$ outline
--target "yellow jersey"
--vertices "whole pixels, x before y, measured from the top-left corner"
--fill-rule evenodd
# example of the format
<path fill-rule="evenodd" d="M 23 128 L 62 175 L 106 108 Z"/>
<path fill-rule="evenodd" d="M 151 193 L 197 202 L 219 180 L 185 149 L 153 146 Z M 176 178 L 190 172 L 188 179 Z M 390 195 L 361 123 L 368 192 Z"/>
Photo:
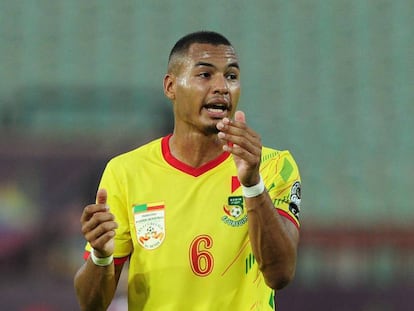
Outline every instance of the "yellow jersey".
<path fill-rule="evenodd" d="M 114 158 L 106 165 L 99 188 L 106 188 L 108 195 L 107 202 L 119 226 L 116 231 L 114 256 L 117 263 L 129 258 L 128 287 L 128 310 L 161 311 L 189 310 L 193 311 L 236 310 L 274 310 L 274 291 L 267 286 L 255 260 L 249 240 L 246 211 L 236 168 L 231 154 L 225 152 L 214 160 L 198 168 L 191 167 L 174 158 L 169 149 L 169 135 Z M 268 192 L 280 214 L 289 219 L 299 228 L 300 178 L 297 166 L 290 153 L 263 147 L 260 171 Z M 91 248 L 87 244 L 86 255 Z"/>

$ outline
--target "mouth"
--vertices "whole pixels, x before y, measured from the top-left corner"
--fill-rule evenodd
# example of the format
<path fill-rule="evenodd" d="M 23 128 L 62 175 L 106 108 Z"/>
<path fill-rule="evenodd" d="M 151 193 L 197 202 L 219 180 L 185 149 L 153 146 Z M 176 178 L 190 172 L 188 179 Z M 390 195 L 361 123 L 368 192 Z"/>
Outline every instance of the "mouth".
<path fill-rule="evenodd" d="M 208 110 L 210 112 L 217 113 L 224 112 L 229 110 L 227 105 L 225 104 L 216 103 L 212 104 L 208 104 L 203 107 Z"/>
<path fill-rule="evenodd" d="M 203 107 L 205 109 L 209 112 L 214 113 L 224 113 L 230 111 L 231 111 L 231 104 L 229 98 L 223 97 L 212 97 L 207 101 Z"/>
<path fill-rule="evenodd" d="M 217 119 L 222 119 L 225 117 L 227 117 L 230 110 L 230 106 L 224 103 L 211 103 L 203 106 L 203 109 L 206 110 L 210 118 Z"/>

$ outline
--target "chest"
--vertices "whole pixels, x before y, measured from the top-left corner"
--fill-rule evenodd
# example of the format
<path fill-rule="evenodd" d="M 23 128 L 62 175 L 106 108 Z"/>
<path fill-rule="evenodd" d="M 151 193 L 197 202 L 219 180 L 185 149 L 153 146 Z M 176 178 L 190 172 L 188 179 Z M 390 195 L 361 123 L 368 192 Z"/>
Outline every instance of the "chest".
<path fill-rule="evenodd" d="M 156 261 L 162 260 L 163 256 L 169 257 L 167 262 L 171 263 L 176 258 L 202 258 L 207 264 L 209 257 L 213 258 L 217 254 L 235 254 L 241 249 L 248 239 L 247 224 L 247 215 L 245 209 L 244 202 L 238 182 L 232 170 L 228 170 L 200 177 L 196 177 L 180 174 L 168 176 L 134 176 L 135 183 L 128 186 L 128 194 L 129 218 L 130 231 L 134 247 L 134 253 L 139 254 L 139 258 L 151 257 Z"/>

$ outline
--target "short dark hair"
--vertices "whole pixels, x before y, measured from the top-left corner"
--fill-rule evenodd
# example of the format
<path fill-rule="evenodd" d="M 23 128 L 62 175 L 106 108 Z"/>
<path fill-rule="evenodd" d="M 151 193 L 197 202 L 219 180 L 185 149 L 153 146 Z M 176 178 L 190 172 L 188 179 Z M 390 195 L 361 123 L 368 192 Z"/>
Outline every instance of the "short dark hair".
<path fill-rule="evenodd" d="M 182 54 L 186 53 L 192 44 L 197 43 L 203 44 L 222 45 L 232 46 L 229 40 L 221 34 L 213 31 L 198 31 L 186 35 L 177 41 L 170 52 L 168 61 L 170 62 L 171 58 L 176 54 Z"/>

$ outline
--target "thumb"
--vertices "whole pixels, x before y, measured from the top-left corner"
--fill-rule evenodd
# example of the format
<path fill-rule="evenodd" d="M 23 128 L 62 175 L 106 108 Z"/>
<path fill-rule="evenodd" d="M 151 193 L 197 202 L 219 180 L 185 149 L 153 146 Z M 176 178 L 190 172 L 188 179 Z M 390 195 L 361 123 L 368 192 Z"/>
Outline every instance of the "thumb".
<path fill-rule="evenodd" d="M 235 114 L 235 120 L 241 122 L 245 123 L 246 122 L 245 113 L 242 111 L 236 111 Z"/>
<path fill-rule="evenodd" d="M 102 188 L 98 190 L 96 196 L 96 204 L 106 204 L 107 198 L 107 193 L 105 189 Z"/>

